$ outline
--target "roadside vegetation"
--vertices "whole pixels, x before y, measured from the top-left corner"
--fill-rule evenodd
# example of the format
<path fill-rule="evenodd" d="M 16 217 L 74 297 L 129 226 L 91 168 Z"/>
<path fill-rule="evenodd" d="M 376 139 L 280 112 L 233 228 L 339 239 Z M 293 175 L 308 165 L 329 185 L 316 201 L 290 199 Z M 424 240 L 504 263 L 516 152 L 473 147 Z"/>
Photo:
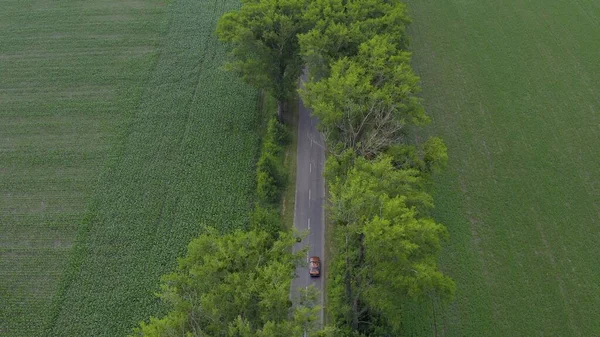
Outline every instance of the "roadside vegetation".
<path fill-rule="evenodd" d="M 299 51 L 299 47 L 297 35 L 306 30 L 307 22 L 303 14 L 306 7 L 307 1 L 289 0 L 264 0 L 256 1 L 242 0 L 242 6 L 240 10 L 226 13 L 219 21 L 217 28 L 217 34 L 221 40 L 229 42 L 232 48 L 232 58 L 227 64 L 227 68 L 240 76 L 247 82 L 259 89 L 263 90 L 277 100 L 277 115 L 280 122 L 284 122 L 289 116 L 290 110 L 286 105 L 289 100 L 295 97 L 298 80 L 303 68 L 303 61 Z"/>
<path fill-rule="evenodd" d="M 265 230 L 276 237 L 282 229 L 282 225 L 280 222 L 280 209 L 282 193 L 283 193 L 289 180 L 284 165 L 285 145 L 289 144 L 290 136 L 289 132 L 284 125 L 279 122 L 275 116 L 268 120 L 266 128 L 266 132 L 263 138 L 260 155 L 257 162 L 256 181 L 256 200 L 254 211 L 250 214 L 251 228 Z"/>
<path fill-rule="evenodd" d="M 407 304 L 434 300 L 447 304 L 453 297 L 455 283 L 437 269 L 437 255 L 447 234 L 445 227 L 431 219 L 432 197 L 425 192 L 425 186 L 433 173 L 443 167 L 447 159 L 445 144 L 438 138 L 430 138 L 424 142 L 416 142 L 414 136 L 429 120 L 418 98 L 418 80 L 410 65 L 410 54 L 405 50 L 407 43 L 405 24 L 409 22 L 402 2 L 356 1 L 318 1 L 312 3 L 310 13 L 318 17 L 318 25 L 300 38 L 300 47 L 311 73 L 310 80 L 301 93 L 305 103 L 320 120 L 319 128 L 325 136 L 329 153 L 325 171 L 329 192 L 329 217 L 333 224 L 333 243 L 327 291 L 330 322 L 336 336 L 395 336 L 403 333 Z"/>

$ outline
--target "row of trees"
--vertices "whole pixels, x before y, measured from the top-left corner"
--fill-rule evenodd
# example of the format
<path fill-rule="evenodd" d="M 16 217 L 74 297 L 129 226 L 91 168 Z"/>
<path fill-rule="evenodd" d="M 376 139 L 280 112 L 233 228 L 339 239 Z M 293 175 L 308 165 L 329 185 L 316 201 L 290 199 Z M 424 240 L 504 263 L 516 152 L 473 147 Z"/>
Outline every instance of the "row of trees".
<path fill-rule="evenodd" d="M 270 233 L 258 230 L 238 231 L 224 235 L 208 227 L 204 234 L 192 241 L 189 245 L 187 255 L 180 260 L 176 271 L 163 277 L 160 296 L 170 308 L 169 313 L 161 318 L 151 318 L 149 323 L 143 322 L 135 330 L 133 336 L 159 337 L 175 336 L 248 337 L 278 337 L 301 336 L 304 331 L 314 331 L 316 327 L 316 314 L 319 309 L 316 305 L 316 294 L 309 290 L 304 293 L 293 307 L 289 296 L 291 280 L 295 277 L 295 268 L 302 260 L 304 252 L 291 253 L 292 247 L 296 240 L 291 234 L 282 233 L 275 241 Z"/>
<path fill-rule="evenodd" d="M 330 326 L 317 332 L 315 294 L 307 292 L 294 304 L 289 297 L 290 284 L 300 257 L 290 252 L 295 238 L 286 232 L 274 235 L 261 229 L 261 223 L 274 215 L 256 211 L 252 215 L 253 230 L 246 232 L 237 232 L 223 236 L 211 231 L 192 242 L 186 257 L 180 261 L 177 271 L 164 278 L 161 296 L 173 308 L 166 317 L 141 324 L 134 334 L 143 336 L 302 336 L 305 332 L 313 336 L 397 336 L 402 334 L 402 318 L 405 303 L 436 297 L 446 301 L 452 297 L 455 283 L 439 271 L 436 262 L 441 242 L 447 235 L 445 228 L 427 216 L 434 203 L 424 189 L 431 174 L 443 166 L 447 158 L 445 145 L 440 138 L 431 138 L 422 143 L 415 142 L 414 132 L 429 122 L 418 98 L 418 78 L 411 69 L 406 26 L 409 22 L 404 4 L 397 0 L 243 0 L 240 9 L 226 14 L 218 21 L 217 32 L 220 39 L 230 43 L 233 56 L 226 66 L 249 83 L 273 96 L 278 102 L 277 114 L 280 122 L 286 121 L 286 104 L 297 92 L 298 79 L 304 68 L 308 69 L 309 79 L 300 93 L 305 102 L 320 119 L 319 127 L 325 136 L 329 153 L 325 171 L 330 193 L 330 217 L 334 224 L 333 236 L 335 253 L 331 258 L 328 288 L 328 314 L 333 320 Z M 277 177 L 270 157 L 261 161 L 259 171 Z M 265 187 L 262 199 L 273 202 L 271 190 Z"/>
<path fill-rule="evenodd" d="M 328 310 L 336 327 L 345 333 L 339 336 L 398 336 L 402 335 L 403 311 L 407 303 L 429 300 L 435 298 L 444 302 L 451 299 L 454 291 L 454 282 L 437 269 L 437 257 L 441 240 L 448 236 L 445 228 L 426 215 L 432 204 L 432 197 L 423 190 L 427 177 L 416 168 L 397 168 L 391 155 L 381 154 L 373 160 L 367 160 L 350 149 L 336 157 L 332 156 L 327 160 L 326 175 L 329 183 L 330 203 L 330 217 L 334 224 L 333 234 L 335 253 L 332 257 L 328 287 L 329 305 Z"/>
<path fill-rule="evenodd" d="M 407 302 L 420 301 L 435 297 L 445 302 L 453 298 L 454 282 L 438 270 L 437 259 L 441 241 L 448 236 L 445 228 L 427 215 L 433 205 L 431 196 L 424 191 L 431 174 L 443 166 L 447 159 L 446 148 L 442 140 L 434 137 L 421 144 L 414 141 L 414 133 L 430 121 L 416 95 L 419 91 L 418 80 L 410 65 L 411 54 L 406 50 L 408 40 L 405 27 L 409 21 L 404 3 L 396 0 L 323 0 L 310 2 L 308 13 L 317 20 L 311 30 L 299 36 L 300 49 L 309 71 L 309 81 L 300 93 L 305 103 L 320 120 L 320 129 L 325 136 L 329 153 L 325 171 L 330 193 L 330 218 L 334 225 L 333 235 L 335 252 L 332 256 L 328 287 L 328 311 L 339 336 L 398 336 L 402 334 L 403 312 Z"/>

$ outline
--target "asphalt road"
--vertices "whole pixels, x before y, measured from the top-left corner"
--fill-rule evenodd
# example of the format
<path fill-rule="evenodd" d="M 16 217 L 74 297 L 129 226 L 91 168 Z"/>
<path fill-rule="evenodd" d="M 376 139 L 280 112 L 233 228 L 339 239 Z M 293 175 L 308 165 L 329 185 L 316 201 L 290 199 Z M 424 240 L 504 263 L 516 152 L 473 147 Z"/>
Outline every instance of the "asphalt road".
<path fill-rule="evenodd" d="M 299 108 L 298 134 L 297 147 L 297 165 L 295 206 L 294 225 L 300 232 L 309 231 L 308 236 L 301 242 L 295 245 L 294 251 L 300 251 L 304 246 L 309 246 L 306 263 L 296 271 L 297 276 L 292 283 L 292 295 L 297 294 L 297 290 L 313 284 L 321 293 L 321 304 L 323 299 L 323 277 L 310 277 L 308 271 L 308 256 L 319 256 L 323 264 L 324 240 L 324 183 L 323 172 L 325 157 L 322 135 L 317 131 L 316 127 L 318 120 L 311 116 L 310 110 L 306 108 L 300 99 Z M 323 310 L 320 316 L 321 322 L 323 322 Z M 325 272 L 322 267 L 321 273 Z"/>

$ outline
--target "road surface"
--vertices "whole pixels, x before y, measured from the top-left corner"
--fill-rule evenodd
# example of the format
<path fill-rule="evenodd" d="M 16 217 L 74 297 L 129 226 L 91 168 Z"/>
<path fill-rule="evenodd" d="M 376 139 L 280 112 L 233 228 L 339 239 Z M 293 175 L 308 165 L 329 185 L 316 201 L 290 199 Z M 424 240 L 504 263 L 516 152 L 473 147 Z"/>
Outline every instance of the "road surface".
<path fill-rule="evenodd" d="M 323 276 L 311 278 L 308 273 L 308 256 L 317 256 L 321 258 L 323 266 L 324 238 L 324 183 L 323 172 L 325 157 L 322 135 L 316 130 L 317 119 L 311 116 L 310 110 L 306 108 L 300 99 L 299 106 L 298 135 L 297 146 L 297 165 L 295 206 L 294 225 L 300 232 L 308 230 L 309 234 L 302 242 L 295 245 L 294 251 L 298 251 L 309 245 L 306 264 L 296 270 L 297 276 L 292 283 L 292 296 L 296 295 L 299 288 L 304 288 L 312 284 L 320 291 L 322 305 L 323 293 Z M 323 321 L 323 310 L 320 315 L 321 324 Z M 307 80 L 304 75 L 302 81 Z M 323 274 L 324 269 L 320 270 Z"/>

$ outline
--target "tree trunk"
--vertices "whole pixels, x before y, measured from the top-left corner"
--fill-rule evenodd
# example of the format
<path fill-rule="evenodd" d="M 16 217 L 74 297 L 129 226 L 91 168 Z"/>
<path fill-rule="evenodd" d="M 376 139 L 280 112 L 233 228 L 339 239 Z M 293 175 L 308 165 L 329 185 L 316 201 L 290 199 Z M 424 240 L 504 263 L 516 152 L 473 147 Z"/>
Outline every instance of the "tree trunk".
<path fill-rule="evenodd" d="M 352 313 L 353 313 L 351 325 L 352 331 L 359 331 L 359 302 L 358 298 L 354 298 L 353 300 L 352 307 Z"/>
<path fill-rule="evenodd" d="M 278 100 L 277 105 L 277 118 L 280 123 L 284 124 L 284 118 L 283 120 L 285 105 L 285 101 L 283 100 Z"/>

